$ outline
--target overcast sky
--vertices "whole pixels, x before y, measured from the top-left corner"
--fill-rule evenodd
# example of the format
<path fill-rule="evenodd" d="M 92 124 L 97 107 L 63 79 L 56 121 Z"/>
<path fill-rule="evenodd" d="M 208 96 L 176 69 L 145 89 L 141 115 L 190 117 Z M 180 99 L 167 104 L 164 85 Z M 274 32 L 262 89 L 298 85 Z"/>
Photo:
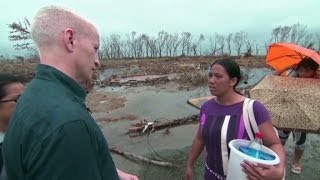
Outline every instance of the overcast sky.
<path fill-rule="evenodd" d="M 320 0 L 50 0 L 43 1 L 37 0 L 1 0 L 0 33 L 0 55 L 11 50 L 12 43 L 8 43 L 8 38 L 9 30 L 7 24 L 27 17 L 30 21 L 40 7 L 53 4 L 65 6 L 73 9 L 97 24 L 103 36 L 111 33 L 126 34 L 132 31 L 154 35 L 161 30 L 178 33 L 186 31 L 196 34 L 202 33 L 207 35 L 216 32 L 222 34 L 226 34 L 243 30 L 249 33 L 249 37 L 261 42 L 270 37 L 270 33 L 272 29 L 280 25 L 291 25 L 297 23 L 308 25 L 308 30 L 314 32 L 320 32 L 320 16 L 319 12 Z"/>

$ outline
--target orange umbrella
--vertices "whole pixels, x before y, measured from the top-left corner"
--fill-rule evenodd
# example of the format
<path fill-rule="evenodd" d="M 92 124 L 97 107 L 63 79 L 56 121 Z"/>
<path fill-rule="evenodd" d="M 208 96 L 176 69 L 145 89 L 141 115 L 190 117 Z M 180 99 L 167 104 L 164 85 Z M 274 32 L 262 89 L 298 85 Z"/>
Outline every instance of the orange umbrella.
<path fill-rule="evenodd" d="M 320 56 L 316 51 L 309 49 L 306 48 L 296 44 L 288 43 L 273 43 L 275 44 L 270 45 L 269 50 L 267 56 L 266 63 L 274 68 L 274 69 L 279 70 L 284 70 L 288 67 L 296 65 L 303 59 L 306 57 L 310 57 L 311 58 L 319 64 L 320 64 Z"/>

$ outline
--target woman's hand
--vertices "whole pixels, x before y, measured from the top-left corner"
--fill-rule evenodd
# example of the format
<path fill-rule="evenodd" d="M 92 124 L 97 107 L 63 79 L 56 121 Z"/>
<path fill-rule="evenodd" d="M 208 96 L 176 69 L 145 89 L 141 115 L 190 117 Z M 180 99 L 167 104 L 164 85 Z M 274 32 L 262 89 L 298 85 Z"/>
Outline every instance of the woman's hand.
<path fill-rule="evenodd" d="M 117 170 L 120 180 L 139 180 L 139 178 L 135 175 L 129 174 L 125 172 L 118 169 Z"/>
<path fill-rule="evenodd" d="M 193 168 L 191 166 L 187 166 L 185 174 L 185 180 L 193 180 Z"/>
<path fill-rule="evenodd" d="M 279 166 L 267 165 L 257 163 L 253 163 L 248 161 L 244 161 L 241 165 L 243 169 L 242 169 L 247 175 L 248 180 L 267 180 L 265 179 L 272 180 L 282 180 L 284 175 L 284 168 Z"/>

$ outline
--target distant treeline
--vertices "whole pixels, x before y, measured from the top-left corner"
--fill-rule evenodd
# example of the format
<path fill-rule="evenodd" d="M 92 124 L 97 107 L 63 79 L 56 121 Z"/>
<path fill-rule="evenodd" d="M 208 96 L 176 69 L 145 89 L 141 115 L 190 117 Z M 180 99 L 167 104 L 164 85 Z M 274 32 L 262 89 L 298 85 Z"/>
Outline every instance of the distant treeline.
<path fill-rule="evenodd" d="M 174 57 L 179 56 L 202 56 L 249 55 L 261 55 L 266 53 L 270 44 L 278 42 L 291 42 L 320 51 L 320 33 L 313 33 L 309 32 L 306 25 L 297 23 L 289 26 L 279 26 L 273 29 L 270 34 L 269 40 L 261 44 L 260 44 L 253 40 L 249 40 L 249 33 L 242 31 L 226 34 L 221 34 L 215 33 L 211 36 L 206 36 L 202 34 L 195 35 L 189 32 L 175 33 L 169 33 L 163 30 L 159 32 L 155 36 L 151 36 L 145 33 L 138 33 L 133 31 L 123 37 L 118 34 L 111 34 L 107 36 L 101 37 L 101 44 L 99 52 L 100 59 L 116 59 L 149 58 Z M 17 50 L 28 50 L 33 58 L 37 58 L 37 54 L 30 34 L 30 23 L 26 17 L 23 21 L 15 22 L 8 25 L 10 31 L 9 40 L 17 43 L 13 47 Z M 7 59 L 2 54 L 1 59 Z M 24 58 L 20 56 L 18 59 Z"/>

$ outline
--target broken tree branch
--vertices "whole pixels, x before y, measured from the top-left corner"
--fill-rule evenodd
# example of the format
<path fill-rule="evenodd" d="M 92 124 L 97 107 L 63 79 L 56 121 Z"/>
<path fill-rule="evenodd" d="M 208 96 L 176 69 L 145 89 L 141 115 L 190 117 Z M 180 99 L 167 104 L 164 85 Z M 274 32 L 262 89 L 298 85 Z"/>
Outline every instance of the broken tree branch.
<path fill-rule="evenodd" d="M 155 165 L 159 166 L 170 167 L 180 167 L 178 166 L 173 164 L 173 163 L 161 161 L 151 159 L 138 155 L 133 154 L 129 152 L 123 151 L 121 151 L 115 148 L 110 148 L 110 151 L 113 153 L 120 155 L 124 157 L 132 160 L 139 161 L 146 163 Z"/>
<path fill-rule="evenodd" d="M 187 117 L 181 118 L 176 119 L 170 122 L 166 122 L 160 123 L 162 122 L 157 122 L 151 123 L 153 124 L 149 126 L 149 121 L 146 121 L 135 124 L 130 127 L 127 133 L 142 133 L 146 131 L 146 126 L 148 130 L 149 129 L 153 131 L 159 130 L 167 128 L 175 127 L 181 125 L 189 124 L 192 123 L 199 122 L 199 116 L 197 113 L 196 115 L 192 115 Z"/>

